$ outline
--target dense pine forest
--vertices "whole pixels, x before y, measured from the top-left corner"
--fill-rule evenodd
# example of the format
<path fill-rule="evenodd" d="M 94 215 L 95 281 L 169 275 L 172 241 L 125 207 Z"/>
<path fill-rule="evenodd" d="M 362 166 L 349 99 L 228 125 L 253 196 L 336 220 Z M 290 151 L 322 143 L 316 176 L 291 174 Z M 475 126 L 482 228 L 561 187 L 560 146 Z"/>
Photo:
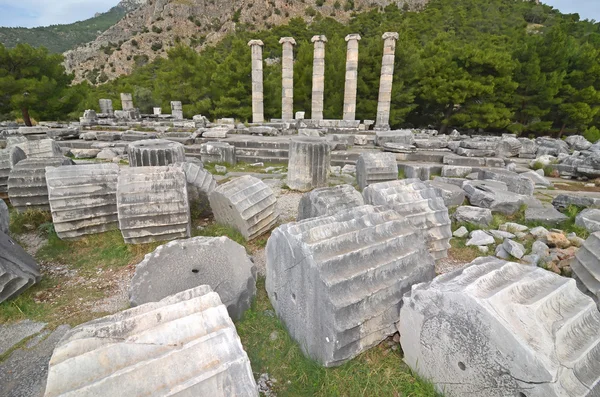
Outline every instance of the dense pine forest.
<path fill-rule="evenodd" d="M 97 109 L 99 98 L 112 98 L 118 108 L 119 92 L 133 92 L 135 104 L 147 113 L 156 105 L 167 109 L 170 100 L 182 100 L 186 117 L 201 113 L 211 118 L 234 117 L 246 122 L 251 116 L 250 39 L 261 39 L 264 43 L 265 116 L 277 119 L 281 114 L 281 52 L 280 37 L 291 36 L 296 39 L 294 81 L 294 110 L 304 110 L 310 118 L 313 46 L 309 39 L 316 34 L 326 34 L 325 118 L 341 118 L 345 75 L 346 45 L 344 38 L 348 33 L 360 33 L 360 47 L 357 119 L 374 119 L 376 111 L 383 46 L 381 35 L 388 31 L 398 32 L 391 118 L 392 127 L 432 127 L 443 129 L 507 131 L 526 135 L 544 133 L 584 133 L 592 140 L 600 139 L 600 23 L 580 19 L 577 14 L 565 15 L 547 6 L 519 0 L 432 0 L 422 12 L 409 12 L 391 5 L 383 10 L 357 13 L 348 25 L 341 24 L 326 15 L 317 14 L 310 25 L 298 17 L 286 25 L 259 32 L 253 31 L 251 26 L 238 25 L 237 31 L 218 44 L 199 53 L 183 46 L 171 49 L 168 58 L 141 65 L 131 74 L 97 87 L 84 83 L 62 89 L 58 82 L 52 106 L 40 107 L 30 102 L 31 112 L 37 119 L 57 119 L 77 116 L 88 108 Z M 5 102 L 15 111 L 3 117 L 18 117 L 22 106 L 10 100 L 11 89 L 3 89 L 3 82 L 10 88 L 11 72 L 5 65 L 11 61 L 11 51 L 0 47 L 0 92 L 6 93 L 0 99 L 0 109 Z M 12 52 L 27 51 L 21 45 Z"/>

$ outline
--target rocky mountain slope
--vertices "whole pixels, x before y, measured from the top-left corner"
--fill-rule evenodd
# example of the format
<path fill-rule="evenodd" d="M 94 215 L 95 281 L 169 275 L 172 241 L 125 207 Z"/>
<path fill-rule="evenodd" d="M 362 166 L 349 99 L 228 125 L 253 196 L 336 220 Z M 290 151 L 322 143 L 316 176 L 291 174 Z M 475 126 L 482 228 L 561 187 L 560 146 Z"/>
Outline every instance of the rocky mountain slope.
<path fill-rule="evenodd" d="M 145 0 L 123 0 L 118 5 L 103 13 L 98 14 L 92 18 L 70 24 L 56 25 L 32 28 L 16 28 L 0 27 L 0 42 L 8 47 L 13 47 L 20 43 L 24 43 L 29 44 L 35 47 L 43 46 L 47 48 L 52 52 L 59 53 L 72 49 L 79 45 L 95 40 L 100 34 L 115 24 L 120 20 L 128 13 L 136 9 L 147 2 Z"/>
<path fill-rule="evenodd" d="M 147 0 L 147 3 L 127 15 L 121 20 L 103 33 L 95 40 L 65 53 L 65 64 L 68 71 L 75 73 L 75 82 L 86 80 L 92 83 L 102 83 L 132 71 L 135 66 L 147 63 L 158 57 L 166 57 L 168 49 L 174 46 L 179 42 L 199 50 L 204 46 L 217 42 L 242 23 L 249 30 L 259 30 L 286 23 L 292 18 L 301 17 L 308 21 L 316 17 L 318 13 L 343 21 L 348 20 L 353 12 L 394 4 L 412 9 L 417 9 L 423 6 L 428 0 L 230 0 L 226 1 L 212 0 Z"/>

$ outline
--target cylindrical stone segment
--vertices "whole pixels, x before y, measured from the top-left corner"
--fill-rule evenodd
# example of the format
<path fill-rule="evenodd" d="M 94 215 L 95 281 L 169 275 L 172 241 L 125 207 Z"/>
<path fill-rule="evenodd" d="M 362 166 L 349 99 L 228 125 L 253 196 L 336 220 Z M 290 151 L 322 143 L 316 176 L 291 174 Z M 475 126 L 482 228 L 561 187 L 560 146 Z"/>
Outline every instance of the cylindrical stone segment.
<path fill-rule="evenodd" d="M 252 77 L 252 107 L 253 123 L 260 123 L 264 122 L 264 104 L 263 81 L 263 57 L 262 48 L 264 44 L 261 40 L 252 40 L 247 43 L 251 47 Z"/>
<path fill-rule="evenodd" d="M 358 72 L 359 41 L 362 37 L 358 34 L 350 34 L 345 37 L 347 44 L 347 57 L 346 64 L 345 87 L 344 97 L 343 120 L 355 120 L 356 116 L 357 84 Z"/>
<path fill-rule="evenodd" d="M 331 157 L 329 144 L 324 138 L 308 137 L 296 137 L 291 140 L 289 147 L 288 186 L 292 189 L 300 191 L 308 191 L 315 188 L 327 186 L 329 174 Z"/>
<path fill-rule="evenodd" d="M 382 37 L 384 41 L 384 45 L 380 83 L 378 105 L 376 123 L 375 127 L 378 129 L 389 129 L 389 124 L 393 79 L 395 55 L 396 42 L 399 38 L 399 34 L 395 32 L 385 32 Z"/>
<path fill-rule="evenodd" d="M 324 88 L 325 66 L 325 44 L 327 40 L 326 36 L 322 35 L 315 35 L 311 40 L 314 44 L 313 72 L 312 91 L 312 104 L 311 119 L 316 120 L 323 120 L 324 98 Z"/>
<path fill-rule="evenodd" d="M 181 101 L 171 101 L 171 113 L 173 118 L 178 120 L 182 120 L 183 118 L 183 112 L 182 105 Z"/>
<path fill-rule="evenodd" d="M 133 98 L 131 93 L 121 93 L 120 95 L 122 106 L 122 110 L 127 111 L 134 110 Z"/>
<path fill-rule="evenodd" d="M 149 139 L 134 142 L 129 145 L 128 149 L 129 163 L 130 167 L 155 166 L 166 166 L 171 164 L 185 161 L 185 150 L 183 145 L 177 142 L 159 139 Z"/>
<path fill-rule="evenodd" d="M 293 91 L 294 57 L 293 46 L 297 44 L 293 37 L 282 37 L 279 42 L 282 46 L 282 120 L 294 120 L 293 107 Z"/>
<path fill-rule="evenodd" d="M 99 102 L 100 109 L 100 113 L 104 114 L 113 115 L 114 111 L 112 101 L 111 99 L 100 99 Z"/>

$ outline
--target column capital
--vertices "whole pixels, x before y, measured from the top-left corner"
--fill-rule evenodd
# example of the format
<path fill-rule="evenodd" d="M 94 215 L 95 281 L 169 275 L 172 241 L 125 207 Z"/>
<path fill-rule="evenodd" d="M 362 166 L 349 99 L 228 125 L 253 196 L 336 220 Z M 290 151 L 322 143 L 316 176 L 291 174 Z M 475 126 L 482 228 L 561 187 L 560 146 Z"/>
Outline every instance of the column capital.
<path fill-rule="evenodd" d="M 248 42 L 248 46 L 256 46 L 256 45 L 260 46 L 264 46 L 264 43 L 260 40 L 251 40 Z"/>
<path fill-rule="evenodd" d="M 357 40 L 357 41 L 361 40 L 361 38 L 360 34 L 350 34 L 345 37 L 345 41 L 347 42 L 351 40 Z"/>
<path fill-rule="evenodd" d="M 399 33 L 395 32 L 386 32 L 382 35 L 382 39 L 386 40 L 389 39 L 398 40 L 399 38 Z"/>
<path fill-rule="evenodd" d="M 315 43 L 316 42 L 327 42 L 327 39 L 325 35 L 316 35 L 311 38 L 311 42 Z"/>
<path fill-rule="evenodd" d="M 296 42 L 294 38 L 292 37 L 281 37 L 279 41 L 280 44 L 289 43 L 293 45 L 296 45 Z"/>

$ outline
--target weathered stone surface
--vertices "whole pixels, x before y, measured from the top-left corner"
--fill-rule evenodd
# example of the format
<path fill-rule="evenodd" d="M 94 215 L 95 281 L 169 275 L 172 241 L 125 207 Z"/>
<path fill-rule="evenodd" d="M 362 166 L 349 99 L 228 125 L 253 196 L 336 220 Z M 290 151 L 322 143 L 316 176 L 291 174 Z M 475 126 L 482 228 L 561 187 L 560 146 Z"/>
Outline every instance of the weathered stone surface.
<path fill-rule="evenodd" d="M 185 161 L 185 150 L 183 145 L 179 143 L 160 139 L 153 139 L 133 142 L 128 147 L 129 163 L 130 167 L 155 166 L 166 166 L 175 163 Z"/>
<path fill-rule="evenodd" d="M 499 189 L 486 181 L 473 181 L 464 183 L 463 188 L 471 205 L 482 208 L 487 208 L 494 212 L 499 212 L 507 215 L 511 215 L 517 212 L 524 203 L 524 196 Z"/>
<path fill-rule="evenodd" d="M 0 232 L 7 234 L 8 234 L 9 226 L 9 212 L 8 207 L 4 201 L 4 200 L 0 199 Z"/>
<path fill-rule="evenodd" d="M 113 396 L 184 395 L 225 397 L 230 396 L 258 396 L 249 360 L 242 346 L 234 325 L 218 295 L 206 284 L 152 303 L 145 304 L 125 311 L 80 325 L 67 333 L 55 349 L 51 359 L 45 397 L 52 397 L 73 395 L 82 396 Z"/>
<path fill-rule="evenodd" d="M 394 332 L 402 296 L 413 284 L 431 279 L 434 275 L 434 263 L 423 242 L 422 235 L 397 212 L 380 207 L 362 206 L 335 214 L 283 225 L 273 231 L 266 248 L 267 261 L 266 288 L 274 308 L 293 338 L 298 342 L 304 353 L 321 364 L 329 367 L 339 365 L 377 344 Z"/>
<path fill-rule="evenodd" d="M 311 113 L 311 118 L 314 120 L 323 120 L 325 81 L 324 83 L 325 75 L 325 45 L 328 39 L 323 35 L 314 35 L 310 41 L 314 43 L 313 64 Z"/>
<path fill-rule="evenodd" d="M 417 179 L 409 179 L 375 184 L 368 186 L 363 193 L 366 204 L 388 206 L 407 218 L 412 225 L 423 233 L 431 255 L 436 260 L 447 257 L 447 250 L 451 247 L 449 242 L 452 235 L 450 218 L 440 190 L 427 185 Z"/>
<path fill-rule="evenodd" d="M 187 190 L 186 174 L 181 170 L 171 167 L 135 167 L 133 168 L 123 168 L 119 175 L 117 187 L 117 207 L 119 223 L 119 227 L 127 244 L 136 244 L 190 237 L 190 211 Z"/>
<path fill-rule="evenodd" d="M 346 72 L 345 77 L 344 103 L 343 108 L 343 120 L 355 120 L 356 116 L 357 86 L 358 84 L 358 62 L 359 58 L 358 54 L 359 50 L 359 42 L 362 37 L 358 34 L 350 34 L 345 37 L 347 44 Z"/>
<path fill-rule="evenodd" d="M 507 237 L 504 241 L 502 245 L 506 252 L 512 256 L 518 259 L 520 259 L 526 254 L 526 250 L 524 246 L 521 244 L 508 238 Z"/>
<path fill-rule="evenodd" d="M 463 178 L 473 172 L 473 168 L 471 167 L 462 166 L 444 165 L 441 172 L 442 177 L 456 177 Z"/>
<path fill-rule="evenodd" d="M 33 258 L 19 245 L 7 235 L 0 231 L 0 303 L 12 298 L 16 297 L 41 279 L 40 269 L 34 258 Z"/>
<path fill-rule="evenodd" d="M 575 220 L 575 225 L 582 227 L 591 232 L 596 232 L 600 231 L 600 210 L 596 209 L 586 209 L 579 213 Z"/>
<path fill-rule="evenodd" d="M 529 179 L 534 183 L 535 187 L 542 188 L 546 188 L 553 187 L 553 184 L 546 178 L 542 175 L 539 174 L 535 171 L 528 171 L 523 173 L 519 174 L 520 176 L 525 177 Z"/>
<path fill-rule="evenodd" d="M 233 130 L 229 128 L 225 127 L 218 127 L 216 128 L 211 128 L 203 132 L 202 133 L 202 137 L 205 138 L 222 139 L 227 138 L 228 134 L 230 134 Z"/>
<path fill-rule="evenodd" d="M 25 153 L 21 148 L 14 146 L 1 150 L 0 151 L 0 196 L 7 196 L 8 192 L 8 180 L 10 172 L 16 164 L 27 157 Z"/>
<path fill-rule="evenodd" d="M 466 237 L 469 233 L 467 228 L 465 226 L 461 226 L 460 228 L 456 230 L 453 234 L 453 236 L 458 238 L 462 238 Z"/>
<path fill-rule="evenodd" d="M 234 227 L 248 240 L 258 237 L 272 229 L 278 221 L 278 214 L 276 206 L 276 199 L 270 187 L 260 180 L 254 177 L 247 175 L 232 180 L 218 187 L 209 194 L 209 199 L 216 221 L 220 223 Z"/>
<path fill-rule="evenodd" d="M 49 128 L 41 126 L 35 126 L 29 127 L 23 126 L 18 128 L 18 133 L 23 136 L 30 140 L 40 140 L 46 138 L 46 134 Z"/>
<path fill-rule="evenodd" d="M 191 209 L 196 211 L 202 216 L 209 216 L 212 212 L 208 197 L 211 192 L 216 188 L 217 184 L 212 174 L 204 169 L 202 165 L 189 162 L 182 163 L 176 163 L 169 166 L 182 170 L 186 176 L 188 197 Z"/>
<path fill-rule="evenodd" d="M 574 205 L 579 207 L 586 208 L 590 207 L 595 208 L 600 208 L 600 198 L 582 195 L 566 194 L 561 194 L 553 198 L 552 205 L 559 210 L 563 210 L 567 209 L 570 205 Z"/>
<path fill-rule="evenodd" d="M 233 320 L 241 319 L 244 312 L 249 309 L 256 292 L 256 268 L 246 253 L 245 248 L 226 237 L 197 237 L 189 239 L 173 241 L 158 247 L 154 252 L 147 254 L 142 262 L 137 265 L 129 290 L 130 305 L 135 306 L 150 302 L 156 302 L 171 295 L 202 285 L 208 285 L 218 294 Z"/>
<path fill-rule="evenodd" d="M 488 233 L 482 230 L 476 230 L 470 233 L 470 238 L 465 245 L 470 246 L 483 246 L 490 245 L 495 243 L 494 237 Z"/>
<path fill-rule="evenodd" d="M 315 188 L 327 186 L 329 177 L 329 171 L 331 159 L 330 147 L 327 141 L 321 138 L 307 137 L 297 137 L 290 140 L 289 151 L 289 158 L 287 182 L 288 186 L 292 189 L 302 191 L 308 191 Z"/>
<path fill-rule="evenodd" d="M 401 162 L 397 167 L 404 172 L 405 177 L 410 179 L 415 178 L 419 179 L 423 181 L 429 181 L 433 175 L 438 175 L 441 173 L 442 167 L 440 164 L 416 163 L 418 162 L 412 163 Z"/>
<path fill-rule="evenodd" d="M 293 46 L 297 44 L 293 37 L 282 37 L 279 41 L 282 46 L 282 120 L 292 120 L 294 117 L 293 111 L 294 87 L 294 55 Z"/>
<path fill-rule="evenodd" d="M 526 138 L 518 138 L 522 145 L 520 150 L 519 153 L 519 158 L 535 159 L 536 157 L 537 152 L 538 148 L 537 145 L 534 140 L 533 140 Z"/>
<path fill-rule="evenodd" d="M 457 148 L 456 152 L 459 156 L 468 157 L 476 157 L 480 158 L 487 157 L 494 157 L 496 154 L 495 150 L 487 150 L 471 149 L 461 147 Z"/>
<path fill-rule="evenodd" d="M 573 135 L 566 138 L 565 141 L 569 146 L 572 149 L 578 151 L 589 150 L 592 145 L 592 143 L 590 142 L 584 137 L 580 135 Z"/>
<path fill-rule="evenodd" d="M 3 355 L 24 340 L 40 332 L 47 324 L 39 322 L 34 322 L 28 319 L 13 323 L 9 323 L 0 325 L 0 331 L 2 334 L 2 339 L 0 339 L 0 355 Z"/>
<path fill-rule="evenodd" d="M 48 130 L 46 134 L 50 138 L 55 140 L 59 140 L 78 139 L 81 131 L 77 128 L 53 128 Z"/>
<path fill-rule="evenodd" d="M 522 145 L 522 144 L 517 138 L 503 137 L 498 143 L 495 148 L 496 156 L 501 157 L 515 157 L 519 155 Z"/>
<path fill-rule="evenodd" d="M 574 257 L 570 262 L 571 269 L 589 292 L 595 296 L 597 300 L 600 299 L 600 232 L 595 232 L 589 236 L 583 245 L 577 252 Z"/>
<path fill-rule="evenodd" d="M 479 171 L 479 179 L 486 180 L 492 180 L 506 183 L 509 191 L 517 194 L 529 196 L 533 195 L 535 187 L 533 182 L 529 179 L 513 172 L 497 169 L 483 169 Z"/>
<path fill-rule="evenodd" d="M 386 32 L 381 36 L 384 41 L 379 93 L 378 100 L 376 123 L 375 128 L 377 129 L 384 130 L 389 129 L 389 119 L 391 107 L 392 90 L 394 69 L 396 43 L 399 38 L 399 34 L 396 32 Z"/>
<path fill-rule="evenodd" d="M 46 167 L 55 167 L 74 164 L 71 159 L 64 157 L 33 157 L 20 161 L 10 172 L 8 180 L 8 193 L 11 204 L 17 211 L 23 212 L 30 208 L 48 211 L 50 210 L 48 198 L 48 192 L 45 174 L 46 172 Z"/>
<path fill-rule="evenodd" d="M 516 237 L 515 234 L 506 231 L 496 230 L 488 230 L 487 232 L 491 234 L 494 238 L 503 240 L 507 238 L 512 239 Z"/>
<path fill-rule="evenodd" d="M 91 159 L 96 158 L 96 156 L 102 151 L 99 149 L 70 149 L 71 154 L 77 159 Z"/>
<path fill-rule="evenodd" d="M 362 195 L 352 185 L 339 185 L 331 188 L 319 188 L 303 195 L 299 203 L 298 216 L 297 220 L 299 221 L 310 218 L 334 215 L 341 211 L 350 209 L 364 205 L 364 200 Z"/>
<path fill-rule="evenodd" d="M 569 219 L 566 215 L 562 214 L 553 207 L 528 207 L 525 212 L 525 220 L 528 222 L 538 222 L 547 225 L 555 226 Z"/>
<path fill-rule="evenodd" d="M 223 142 L 209 142 L 201 145 L 200 149 L 201 157 L 203 163 L 225 163 L 235 165 L 236 163 L 236 158 L 235 147 L 227 143 Z"/>
<path fill-rule="evenodd" d="M 406 363 L 421 376 L 432 381 L 438 390 L 449 396 L 595 396 L 600 388 L 598 365 L 600 357 L 598 328 L 600 324 L 600 315 L 592 300 L 578 291 L 574 281 L 536 267 L 507 262 L 488 257 L 478 259 L 467 267 L 438 277 L 429 283 L 414 286 L 410 294 L 404 297 L 399 324 L 399 330 Z"/>
<path fill-rule="evenodd" d="M 435 188 L 441 190 L 444 202 L 447 207 L 453 207 L 462 205 L 465 201 L 466 195 L 463 189 L 453 184 L 446 183 L 439 181 L 434 180 L 432 181 L 427 181 L 426 183 Z"/>
<path fill-rule="evenodd" d="M 132 141 L 130 142 L 136 141 L 152 139 L 157 139 L 159 134 L 146 132 L 142 132 L 131 130 L 129 130 L 124 132 L 121 136 L 121 140 L 126 141 Z"/>
<path fill-rule="evenodd" d="M 264 103 L 263 80 L 263 52 L 262 48 L 264 44 L 261 40 L 250 40 L 248 44 L 251 48 L 251 67 L 252 89 L 252 116 L 253 123 L 260 123 L 264 122 Z"/>
<path fill-rule="evenodd" d="M 46 181 L 48 189 L 48 197 L 56 234 L 62 239 L 72 239 L 91 234 L 99 233 L 118 228 L 117 203 L 116 196 L 119 167 L 115 164 L 88 164 L 75 166 L 63 166 L 46 169 Z"/>
<path fill-rule="evenodd" d="M 51 139 L 40 139 L 42 140 L 28 141 L 15 145 L 23 150 L 27 158 L 38 157 L 59 157 L 63 155 L 60 147 L 58 143 Z"/>
<path fill-rule="evenodd" d="M 376 145 L 383 147 L 387 143 L 401 144 L 409 146 L 414 144 L 415 141 L 414 136 L 411 130 L 394 130 L 390 131 L 376 131 Z"/>
<path fill-rule="evenodd" d="M 391 153 L 360 153 L 356 166 L 356 174 L 359 187 L 360 190 L 364 190 L 368 185 L 376 183 L 390 181 L 398 179 L 398 166 L 395 155 Z"/>
<path fill-rule="evenodd" d="M 453 216 L 457 223 L 464 222 L 469 223 L 483 227 L 486 227 L 490 225 L 493 219 L 492 212 L 490 209 L 471 206 L 459 206 Z"/>

